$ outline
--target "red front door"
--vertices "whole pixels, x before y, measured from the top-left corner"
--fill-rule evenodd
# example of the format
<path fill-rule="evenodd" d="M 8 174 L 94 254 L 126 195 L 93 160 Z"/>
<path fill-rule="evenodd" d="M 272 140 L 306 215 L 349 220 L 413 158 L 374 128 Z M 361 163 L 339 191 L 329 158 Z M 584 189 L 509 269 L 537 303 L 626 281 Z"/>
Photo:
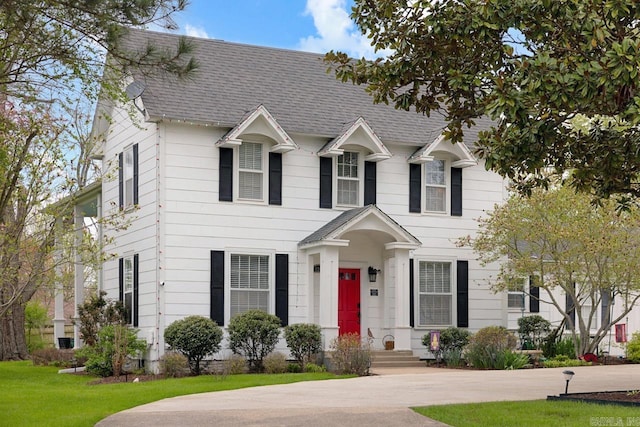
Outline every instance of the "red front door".
<path fill-rule="evenodd" d="M 343 335 L 349 333 L 355 333 L 360 334 L 360 270 L 356 269 L 339 269 L 338 315 L 339 335 Z"/>

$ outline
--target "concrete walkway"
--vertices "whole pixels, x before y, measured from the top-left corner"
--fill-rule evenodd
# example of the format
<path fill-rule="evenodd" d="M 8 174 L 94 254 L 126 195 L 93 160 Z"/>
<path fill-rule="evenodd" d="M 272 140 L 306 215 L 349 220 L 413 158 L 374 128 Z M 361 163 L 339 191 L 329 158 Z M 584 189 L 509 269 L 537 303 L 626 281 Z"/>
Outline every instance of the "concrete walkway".
<path fill-rule="evenodd" d="M 332 380 L 278 385 L 191 395 L 167 399 L 130 409 L 113 415 L 98 423 L 99 427 L 122 426 L 206 426 L 340 426 L 363 425 L 406 426 L 441 426 L 445 425 L 416 414 L 409 407 L 459 403 L 545 399 L 549 395 L 564 393 L 565 382 L 562 374 L 563 368 L 505 371 L 481 371 L 426 368 L 380 369 L 371 376 L 342 380 Z M 569 386 L 569 393 L 609 390 L 634 390 L 640 388 L 640 365 L 619 365 L 615 366 L 595 366 L 570 368 L 576 373 Z"/>

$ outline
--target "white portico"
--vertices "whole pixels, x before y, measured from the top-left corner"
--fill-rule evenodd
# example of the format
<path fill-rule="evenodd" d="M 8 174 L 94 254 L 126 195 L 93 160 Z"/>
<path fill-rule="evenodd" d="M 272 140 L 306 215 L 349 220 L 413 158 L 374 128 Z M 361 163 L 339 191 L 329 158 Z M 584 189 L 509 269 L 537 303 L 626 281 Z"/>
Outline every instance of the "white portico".
<path fill-rule="evenodd" d="M 326 349 L 334 338 L 345 333 L 370 334 L 375 336 L 392 335 L 395 340 L 395 349 L 408 351 L 411 347 L 410 306 L 410 251 L 420 247 L 421 242 L 373 204 L 344 212 L 299 243 L 299 248 L 306 256 L 310 286 L 309 299 L 309 321 L 321 325 Z"/>

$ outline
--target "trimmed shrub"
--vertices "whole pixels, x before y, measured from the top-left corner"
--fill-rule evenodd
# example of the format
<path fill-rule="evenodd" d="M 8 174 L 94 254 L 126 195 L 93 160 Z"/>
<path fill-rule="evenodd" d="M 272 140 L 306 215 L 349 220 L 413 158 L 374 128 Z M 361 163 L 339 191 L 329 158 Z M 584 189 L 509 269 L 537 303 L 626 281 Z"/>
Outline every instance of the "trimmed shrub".
<path fill-rule="evenodd" d="M 287 372 L 292 373 L 301 373 L 302 371 L 302 370 L 301 366 L 297 363 L 289 363 L 288 365 Z"/>
<path fill-rule="evenodd" d="M 222 329 L 212 320 L 203 316 L 189 316 L 181 320 L 176 321 L 171 324 L 165 329 L 164 336 L 167 343 L 172 349 L 181 353 L 187 357 L 188 362 L 191 372 L 195 375 L 200 375 L 201 371 L 200 364 L 203 358 L 220 350 L 220 345 L 223 335 Z"/>
<path fill-rule="evenodd" d="M 333 339 L 330 346 L 332 353 L 331 357 L 333 370 L 340 374 L 355 374 L 359 376 L 368 375 L 370 364 L 371 366 L 371 351 L 369 342 L 362 340 L 359 334 L 344 334 Z"/>
<path fill-rule="evenodd" d="M 518 330 L 522 343 L 522 349 L 541 349 L 547 336 L 548 336 L 551 330 L 551 323 L 540 315 L 532 315 L 519 318 L 518 323 L 519 328 Z"/>
<path fill-rule="evenodd" d="M 278 374 L 287 372 L 289 363 L 287 362 L 286 357 L 283 353 L 279 352 L 274 352 L 269 354 L 265 357 L 263 361 L 264 371 L 269 374 Z"/>
<path fill-rule="evenodd" d="M 96 295 L 90 296 L 86 302 L 78 306 L 78 319 L 80 335 L 86 346 L 94 346 L 98 340 L 98 334 L 101 328 L 105 326 L 118 324 L 122 325 L 126 324 L 125 317 L 126 310 L 122 302 L 105 299 L 106 291 L 101 291 Z"/>
<path fill-rule="evenodd" d="M 263 372 L 263 361 L 264 357 L 273 351 L 279 339 L 281 322 L 277 316 L 269 314 L 261 310 L 250 310 L 232 318 L 228 325 L 229 339 L 229 347 L 234 353 L 244 355 L 248 361 L 250 372 Z"/>
<path fill-rule="evenodd" d="M 587 362 L 577 359 L 573 358 L 573 359 L 565 355 L 559 355 L 551 359 L 547 360 L 542 363 L 545 368 L 570 367 L 583 366 L 591 365 L 591 363 Z"/>
<path fill-rule="evenodd" d="M 468 344 L 471 334 L 468 330 L 455 327 L 450 327 L 440 331 L 440 350 L 435 353 L 436 358 L 442 358 L 448 366 L 460 366 L 463 364 L 462 355 L 463 348 Z M 422 338 L 422 344 L 429 349 L 431 344 L 430 341 L 430 334 L 425 334 Z"/>
<path fill-rule="evenodd" d="M 187 357 L 180 353 L 171 351 L 166 353 L 161 357 L 160 362 L 160 371 L 165 377 L 172 378 L 176 378 L 183 377 L 189 370 L 189 365 Z"/>
<path fill-rule="evenodd" d="M 247 371 L 247 361 L 242 355 L 234 354 L 227 358 L 224 362 L 226 372 L 233 375 L 242 374 Z"/>
<path fill-rule="evenodd" d="M 626 347 L 626 356 L 629 361 L 636 363 L 640 362 L 640 332 L 634 332 Z"/>
<path fill-rule="evenodd" d="M 314 363 L 307 363 L 305 367 L 304 371 L 308 373 L 319 373 L 326 372 L 326 368 L 324 366 L 318 365 Z"/>
<path fill-rule="evenodd" d="M 284 327 L 284 336 L 291 353 L 294 358 L 304 370 L 305 364 L 309 362 L 313 356 L 321 350 L 322 346 L 322 339 L 320 326 L 315 324 L 293 324 Z"/>
<path fill-rule="evenodd" d="M 82 357 L 86 357 L 87 361 L 85 365 L 87 372 L 103 377 L 113 376 L 111 375 L 119 376 L 122 374 L 125 362 L 127 357 L 134 356 L 139 352 L 146 350 L 146 341 L 137 339 L 137 330 L 128 327 L 124 325 L 106 325 L 98 331 L 97 342 L 92 346 L 85 346 L 76 353 Z"/>
<path fill-rule="evenodd" d="M 471 337 L 466 349 L 465 357 L 469 363 L 476 368 L 481 369 L 499 369 L 502 364 L 500 359 L 504 357 L 505 350 L 511 350 L 515 349 L 517 340 L 515 336 L 505 328 L 501 326 L 490 326 L 481 329 Z"/>

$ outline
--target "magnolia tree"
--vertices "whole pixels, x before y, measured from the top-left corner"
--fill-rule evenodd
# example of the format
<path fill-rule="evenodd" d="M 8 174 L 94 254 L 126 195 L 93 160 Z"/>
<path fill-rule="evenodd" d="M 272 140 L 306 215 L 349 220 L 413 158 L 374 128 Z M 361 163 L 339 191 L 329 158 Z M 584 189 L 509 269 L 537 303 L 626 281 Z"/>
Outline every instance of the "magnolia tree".
<path fill-rule="evenodd" d="M 640 93 L 637 88 L 640 68 L 640 32 L 638 28 L 640 2 L 611 0 L 488 0 L 484 1 L 382 0 L 356 0 L 351 17 L 379 52 L 389 52 L 387 59 L 353 60 L 343 53 L 330 52 L 326 58 L 340 79 L 365 85 L 376 103 L 392 103 L 396 108 L 443 116 L 448 126 L 442 132 L 453 141 L 461 141 L 466 128 L 482 117 L 493 119 L 493 126 L 478 137 L 477 148 L 487 167 L 508 178 L 526 194 L 536 187 L 549 187 L 548 177 L 543 172 L 549 167 L 559 172 L 574 170 L 573 185 L 602 199 L 615 194 L 624 200 L 640 194 L 640 130 Z M 583 115 L 589 123 L 585 132 L 566 125 L 577 115 Z"/>
<path fill-rule="evenodd" d="M 596 352 L 598 345 L 609 332 L 612 325 L 624 318 L 632 309 L 640 297 L 640 276 L 636 273 L 640 261 L 640 209 L 619 210 L 612 200 L 605 201 L 599 206 L 593 206 L 587 194 L 577 193 L 566 186 L 545 191 L 535 189 L 529 198 L 513 195 L 504 205 L 498 206 L 479 222 L 479 229 L 475 238 L 468 237 L 461 239 L 459 243 L 473 248 L 482 264 L 499 263 L 499 273 L 492 280 L 493 290 L 521 290 L 522 277 L 538 276 L 541 291 L 540 300 L 553 305 L 564 318 L 567 328 L 571 332 L 577 355 Z M 617 309 L 614 317 L 612 310 L 614 298 Z"/>
<path fill-rule="evenodd" d="M 0 196 L 0 360 L 21 359 L 28 357 L 24 331 L 25 305 L 43 285 L 54 283 L 59 270 L 56 264 L 64 261 L 63 257 L 53 258 L 54 245 L 65 241 L 54 225 L 63 225 L 71 213 L 72 196 L 45 209 L 45 205 L 70 195 L 87 183 L 91 167 L 89 159 L 93 141 L 82 128 L 90 122 L 76 106 L 93 105 L 98 97 L 115 102 L 123 99 L 122 78 L 131 74 L 162 72 L 173 75 L 186 76 L 197 68 L 194 58 L 186 58 L 191 52 L 191 46 L 184 39 L 173 49 L 159 49 L 151 45 L 141 51 L 131 52 L 126 50 L 122 42 L 129 27 L 144 27 L 153 23 L 166 28 L 176 28 L 170 16 L 186 6 L 186 0 L 168 0 L 130 1 L 120 0 L 85 2 L 53 0 L 45 2 L 26 0 L 0 2 L 0 27 L 2 31 L 0 54 Z M 69 254 L 73 251 L 62 248 L 58 253 Z"/>

